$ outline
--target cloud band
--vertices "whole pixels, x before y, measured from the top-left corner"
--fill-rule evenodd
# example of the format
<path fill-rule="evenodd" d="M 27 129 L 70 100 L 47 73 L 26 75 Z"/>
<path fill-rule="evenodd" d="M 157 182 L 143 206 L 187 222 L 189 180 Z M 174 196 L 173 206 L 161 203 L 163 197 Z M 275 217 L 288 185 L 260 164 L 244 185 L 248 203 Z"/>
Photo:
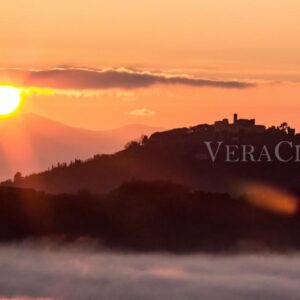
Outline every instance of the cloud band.
<path fill-rule="evenodd" d="M 169 85 L 182 85 L 196 87 L 208 87 L 232 89 L 241 89 L 253 87 L 255 83 L 240 81 L 228 81 L 205 79 L 180 75 L 171 76 L 164 73 L 158 73 L 134 71 L 122 68 L 118 69 L 104 69 L 100 70 L 79 68 L 54 68 L 56 69 L 41 70 L 7 69 L 0 69 L 0 83 L 12 84 L 21 86 L 70 90 L 101 89 L 125 89 L 146 88 L 156 84 Z"/>

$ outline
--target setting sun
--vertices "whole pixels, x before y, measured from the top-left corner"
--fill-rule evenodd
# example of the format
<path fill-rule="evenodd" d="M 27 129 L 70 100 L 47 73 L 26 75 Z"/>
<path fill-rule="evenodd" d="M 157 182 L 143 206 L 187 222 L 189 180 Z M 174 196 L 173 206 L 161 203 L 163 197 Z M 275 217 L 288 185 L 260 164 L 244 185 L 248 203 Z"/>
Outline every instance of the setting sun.
<path fill-rule="evenodd" d="M 0 115 L 7 115 L 11 113 L 17 109 L 19 105 L 21 100 L 21 96 L 20 91 L 18 88 L 6 86 L 2 86 L 1 88 L 0 86 Z"/>

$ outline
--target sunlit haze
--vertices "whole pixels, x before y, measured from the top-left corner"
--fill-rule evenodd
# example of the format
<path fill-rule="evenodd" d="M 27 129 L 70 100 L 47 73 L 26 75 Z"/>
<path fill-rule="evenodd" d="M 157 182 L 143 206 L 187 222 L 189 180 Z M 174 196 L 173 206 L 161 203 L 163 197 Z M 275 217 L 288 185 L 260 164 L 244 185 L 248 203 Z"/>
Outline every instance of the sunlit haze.
<path fill-rule="evenodd" d="M 12 113 L 17 109 L 20 104 L 21 98 L 21 94 L 19 89 L 17 88 L 12 87 L 8 86 L 0 86 L 0 115 L 2 116 L 6 116 Z"/>

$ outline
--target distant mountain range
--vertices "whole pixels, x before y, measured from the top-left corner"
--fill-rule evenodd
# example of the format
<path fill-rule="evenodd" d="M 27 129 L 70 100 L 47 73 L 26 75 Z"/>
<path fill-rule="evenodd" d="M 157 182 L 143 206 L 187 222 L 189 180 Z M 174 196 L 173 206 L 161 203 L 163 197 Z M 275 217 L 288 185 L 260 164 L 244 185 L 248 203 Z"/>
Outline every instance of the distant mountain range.
<path fill-rule="evenodd" d="M 300 161 L 283 162 L 275 159 L 272 163 L 268 161 L 266 155 L 262 155 L 262 161 L 240 161 L 235 163 L 226 161 L 226 151 L 222 147 L 216 161 L 212 161 L 204 142 L 212 140 L 215 149 L 219 141 L 237 146 L 240 150 L 241 145 L 250 144 L 255 148 L 253 155 L 258 159 L 264 146 L 267 146 L 274 156 L 274 150 L 277 144 L 282 141 L 289 141 L 300 146 L 300 136 L 284 124 L 280 127 L 273 127 L 255 126 L 255 120 L 237 120 L 233 125 L 226 120 L 212 124 L 202 124 L 192 127 L 175 129 L 162 132 L 157 132 L 139 143 L 133 142 L 125 149 L 110 155 L 100 155 L 101 151 L 93 152 L 98 154 L 85 161 L 77 160 L 69 164 L 62 163 L 58 166 L 50 170 L 23 178 L 19 176 L 14 182 L 7 182 L 6 184 L 24 188 L 32 188 L 53 193 L 73 193 L 82 190 L 87 190 L 94 193 L 103 193 L 114 189 L 124 182 L 132 179 L 145 180 L 167 180 L 194 188 L 208 191 L 227 192 L 234 194 L 240 193 L 244 181 L 265 183 L 289 189 L 298 189 L 300 180 Z M 290 149 L 289 145 L 285 144 L 280 151 L 282 156 L 286 158 L 296 149 Z M 80 148 L 88 147 L 89 139 L 79 138 L 73 142 Z M 57 146 L 48 142 L 49 152 L 44 154 L 46 158 Z"/>
<path fill-rule="evenodd" d="M 62 123 L 43 117 L 33 114 L 26 114 L 4 119 L 0 119 L 0 178 L 3 180 L 11 177 L 18 171 L 25 174 L 42 171 L 60 162 L 69 162 L 75 159 L 86 159 L 98 153 L 113 153 L 122 149 L 127 142 L 133 139 L 137 139 L 144 134 L 148 135 L 154 132 L 162 130 L 161 128 L 148 126 L 137 124 L 130 125 L 115 129 L 102 131 L 95 131 L 68 126 Z"/>

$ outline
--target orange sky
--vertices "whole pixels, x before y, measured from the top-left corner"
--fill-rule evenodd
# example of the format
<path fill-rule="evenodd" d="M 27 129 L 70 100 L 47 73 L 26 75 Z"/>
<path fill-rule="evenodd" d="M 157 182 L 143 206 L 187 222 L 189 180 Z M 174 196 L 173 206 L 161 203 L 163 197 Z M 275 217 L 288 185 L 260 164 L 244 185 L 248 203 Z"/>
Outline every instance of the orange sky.
<path fill-rule="evenodd" d="M 167 127 L 191 125 L 203 122 L 210 122 L 218 118 L 230 117 L 233 112 L 237 112 L 244 117 L 256 117 L 260 123 L 277 124 L 282 121 L 287 121 L 300 130 L 299 112 L 300 82 L 300 2 L 296 0 L 208 0 L 165 1 L 117 0 L 106 1 L 96 0 L 74 0 L 70 1 L 52 0 L 11 0 L 1 2 L 0 19 L 0 68 L 45 69 L 60 66 L 85 67 L 98 69 L 123 67 L 143 71 L 162 72 L 179 76 L 190 76 L 214 80 L 230 80 L 257 82 L 256 86 L 243 89 L 192 86 L 184 84 L 156 84 L 140 88 L 98 88 L 96 92 L 86 95 L 76 94 L 77 88 L 67 95 L 62 93 L 30 95 L 24 101 L 23 112 L 34 112 L 76 126 L 95 129 L 111 128 L 131 123 L 141 123 Z"/>

